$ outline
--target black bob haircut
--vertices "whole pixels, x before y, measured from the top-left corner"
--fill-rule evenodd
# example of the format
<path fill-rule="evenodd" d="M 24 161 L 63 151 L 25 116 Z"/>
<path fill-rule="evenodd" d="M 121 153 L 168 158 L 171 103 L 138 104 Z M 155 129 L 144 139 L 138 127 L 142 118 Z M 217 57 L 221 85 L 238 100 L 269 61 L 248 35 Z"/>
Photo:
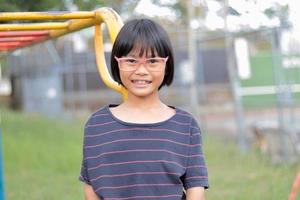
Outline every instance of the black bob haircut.
<path fill-rule="evenodd" d="M 126 56 L 133 50 L 139 50 L 139 56 L 143 56 L 145 52 L 147 55 L 149 50 L 151 52 L 151 56 L 154 57 L 156 53 L 158 57 L 168 57 L 165 70 L 165 75 L 162 83 L 158 89 L 165 85 L 169 86 L 172 83 L 174 74 L 174 63 L 173 52 L 170 40 L 166 32 L 160 25 L 153 21 L 149 19 L 135 19 L 127 22 L 121 29 L 115 41 L 112 49 L 111 58 L 111 71 L 113 79 L 120 84 L 124 86 L 121 81 L 119 71 L 118 63 L 114 57 L 121 57 Z"/>

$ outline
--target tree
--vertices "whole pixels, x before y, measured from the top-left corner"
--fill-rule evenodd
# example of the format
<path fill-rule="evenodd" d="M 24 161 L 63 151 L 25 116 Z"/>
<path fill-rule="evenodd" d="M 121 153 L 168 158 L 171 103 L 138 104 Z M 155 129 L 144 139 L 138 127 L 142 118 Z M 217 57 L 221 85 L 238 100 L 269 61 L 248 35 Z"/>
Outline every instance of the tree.
<path fill-rule="evenodd" d="M 70 9 L 70 6 L 75 6 L 78 10 L 87 11 L 93 10 L 100 7 L 111 7 L 117 11 L 118 13 L 126 11 L 132 11 L 135 7 L 139 1 L 137 0 L 62 0 L 38 0 L 40 1 L 32 0 L 0 0 L 0 12 L 25 12 L 30 11 L 28 12 L 39 11 L 65 11 Z"/>
<path fill-rule="evenodd" d="M 269 18 L 272 19 L 277 17 L 279 19 L 281 27 L 286 28 L 290 26 L 290 23 L 288 19 L 289 13 L 289 7 L 286 3 L 286 5 L 281 5 L 277 3 L 276 2 L 273 6 L 268 8 L 264 10 L 264 14 Z"/>
<path fill-rule="evenodd" d="M 33 0 L 0 0 L 0 6 L 1 4 L 0 11 L 1 12 L 5 12 L 30 11 L 38 11 L 61 10 L 65 10 L 65 6 L 64 1 L 58 0 L 41 0 L 37 1 Z"/>

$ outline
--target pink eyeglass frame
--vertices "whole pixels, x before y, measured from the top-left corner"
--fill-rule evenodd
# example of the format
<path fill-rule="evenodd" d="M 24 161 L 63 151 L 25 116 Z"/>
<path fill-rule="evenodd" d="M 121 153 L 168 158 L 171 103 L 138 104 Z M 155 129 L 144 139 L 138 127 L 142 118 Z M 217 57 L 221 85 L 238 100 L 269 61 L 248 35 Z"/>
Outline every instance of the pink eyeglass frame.
<path fill-rule="evenodd" d="M 164 60 L 164 63 L 166 63 L 169 57 L 168 56 L 164 58 L 162 57 L 156 57 L 148 58 L 144 58 L 140 59 L 142 58 L 137 59 L 133 57 L 122 57 L 120 58 L 116 56 L 113 57 L 116 59 L 119 63 L 119 61 L 124 60 L 130 58 L 134 59 L 138 61 L 138 66 L 142 65 L 140 64 L 145 64 L 146 61 L 154 58 L 159 58 Z"/>

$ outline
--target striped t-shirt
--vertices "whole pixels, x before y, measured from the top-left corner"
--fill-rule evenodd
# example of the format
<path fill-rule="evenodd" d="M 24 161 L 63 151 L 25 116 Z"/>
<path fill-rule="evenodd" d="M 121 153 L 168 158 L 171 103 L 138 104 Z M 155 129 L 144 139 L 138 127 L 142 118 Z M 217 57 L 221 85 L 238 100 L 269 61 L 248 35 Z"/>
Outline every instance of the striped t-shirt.
<path fill-rule="evenodd" d="M 193 187 L 200 186 L 208 188 L 208 177 L 207 170 L 202 149 L 201 135 L 199 127 L 192 115 L 176 107 L 176 114 L 170 118 L 162 122 L 141 124 L 125 122 L 115 117 L 111 112 L 109 107 L 117 105 L 110 105 L 102 108 L 93 114 L 88 120 L 86 124 L 84 134 L 83 157 L 80 180 L 92 186 L 99 198 L 107 200 L 152 200 L 156 199 L 171 200 L 178 200 L 185 199 L 183 188 L 187 189 Z"/>

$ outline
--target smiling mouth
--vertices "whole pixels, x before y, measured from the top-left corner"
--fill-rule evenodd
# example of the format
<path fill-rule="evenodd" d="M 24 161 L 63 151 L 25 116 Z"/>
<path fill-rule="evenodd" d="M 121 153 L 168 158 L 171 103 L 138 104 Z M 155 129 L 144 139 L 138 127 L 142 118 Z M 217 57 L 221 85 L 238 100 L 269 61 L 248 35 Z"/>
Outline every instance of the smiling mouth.
<path fill-rule="evenodd" d="M 152 83 L 152 81 L 144 80 L 131 80 L 132 83 L 137 84 L 143 85 Z"/>

